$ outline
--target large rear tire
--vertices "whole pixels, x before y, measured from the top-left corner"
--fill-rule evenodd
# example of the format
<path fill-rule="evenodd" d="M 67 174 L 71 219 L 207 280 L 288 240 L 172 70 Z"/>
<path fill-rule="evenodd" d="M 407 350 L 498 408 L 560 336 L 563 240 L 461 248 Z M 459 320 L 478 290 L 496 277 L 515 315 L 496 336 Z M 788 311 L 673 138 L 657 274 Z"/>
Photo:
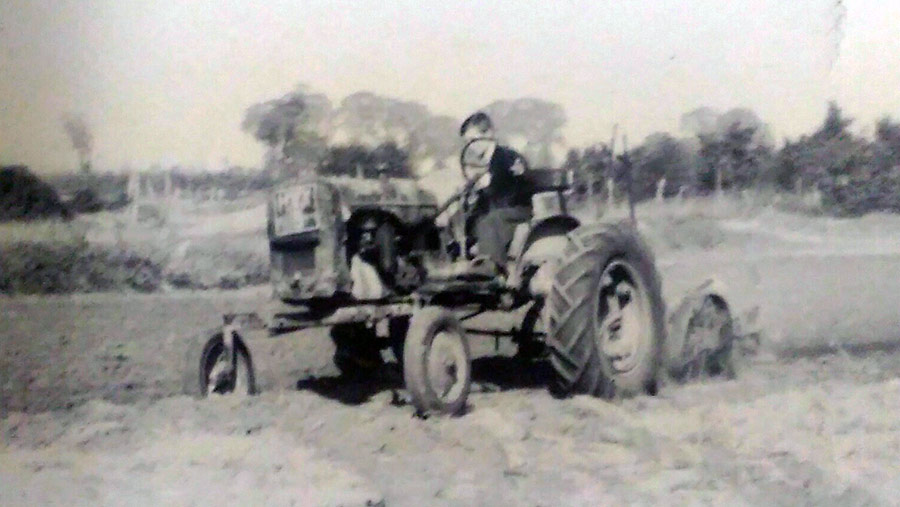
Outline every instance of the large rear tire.
<path fill-rule="evenodd" d="M 465 332 L 460 322 L 452 312 L 438 307 L 427 307 L 415 311 L 410 322 L 403 349 L 403 371 L 405 384 L 414 405 L 421 416 L 433 413 L 452 415 L 459 415 L 464 411 L 471 384 L 471 354 Z"/>
<path fill-rule="evenodd" d="M 642 393 L 655 394 L 660 366 L 661 347 L 665 339 L 664 306 L 661 295 L 660 281 L 651 251 L 631 225 L 623 224 L 583 226 L 571 231 L 548 298 L 548 341 L 551 363 L 557 374 L 554 390 L 558 395 L 587 394 L 605 398 L 626 397 Z"/>

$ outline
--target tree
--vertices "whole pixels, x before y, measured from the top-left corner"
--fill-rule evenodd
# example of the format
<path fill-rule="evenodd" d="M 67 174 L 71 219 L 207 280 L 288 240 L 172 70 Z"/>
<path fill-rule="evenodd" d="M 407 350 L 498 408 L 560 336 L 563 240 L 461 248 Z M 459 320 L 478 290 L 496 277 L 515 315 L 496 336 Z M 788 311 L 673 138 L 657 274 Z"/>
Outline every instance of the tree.
<path fill-rule="evenodd" d="M 829 102 L 825 120 L 823 124 L 813 135 L 816 140 L 825 141 L 836 140 L 849 135 L 849 126 L 852 124 L 853 120 L 849 118 L 845 118 L 841 109 L 834 101 Z"/>
<path fill-rule="evenodd" d="M 499 137 L 504 143 L 513 144 L 516 137 L 521 137 L 524 141 L 524 145 L 521 149 L 523 155 L 534 167 L 549 166 L 553 165 L 553 147 L 562 143 L 562 128 L 566 122 L 565 110 L 558 104 L 535 98 L 520 98 L 513 100 L 505 100 L 495 101 L 482 109 L 493 119 Z"/>
<path fill-rule="evenodd" d="M 655 195 L 658 182 L 665 177 L 666 183 L 665 195 L 673 195 L 683 186 L 692 186 L 695 177 L 694 172 L 694 154 L 691 146 L 676 139 L 667 133 L 656 133 L 648 136 L 642 144 L 630 152 L 633 174 L 633 195 L 636 200 L 646 199 Z"/>
<path fill-rule="evenodd" d="M 335 176 L 356 176 L 365 172 L 366 167 L 371 166 L 371 159 L 369 150 L 364 146 L 358 144 L 329 147 L 326 155 L 316 170 L 320 174 Z"/>
<path fill-rule="evenodd" d="M 815 187 L 822 192 L 824 206 L 832 212 L 842 214 L 858 214 L 877 209 L 900 209 L 895 190 L 900 190 L 900 179 L 894 176 L 885 157 L 889 157 L 893 129 L 890 121 L 881 123 L 877 129 L 875 143 L 852 133 L 849 128 L 853 120 L 844 116 L 840 107 L 836 103 L 830 102 L 823 123 L 813 134 L 802 136 L 797 141 L 787 141 L 778 155 L 774 171 L 778 184 L 784 189 Z"/>
<path fill-rule="evenodd" d="M 743 127 L 738 123 L 734 123 L 723 135 L 700 135 L 701 148 L 699 153 L 703 164 L 700 171 L 698 181 L 701 187 L 707 190 L 714 189 L 717 193 L 726 188 L 746 188 L 758 182 L 761 171 L 762 159 L 766 154 L 765 148 L 753 143 L 756 127 Z"/>
<path fill-rule="evenodd" d="M 68 114 L 62 118 L 63 127 L 74 149 L 77 153 L 79 161 L 79 167 L 82 172 L 88 173 L 91 169 L 91 162 L 93 146 L 93 136 L 87 123 L 83 116 L 79 114 Z"/>
<path fill-rule="evenodd" d="M 680 129 L 696 136 L 714 134 L 718 129 L 718 120 L 721 115 L 713 109 L 708 107 L 700 107 L 682 115 L 680 119 Z"/>
<path fill-rule="evenodd" d="M 890 117 L 886 117 L 879 120 L 876 125 L 875 140 L 875 150 L 876 164 L 880 170 L 890 170 L 896 167 L 900 166 L 900 123 L 893 121 Z"/>
<path fill-rule="evenodd" d="M 458 155 L 462 147 L 458 132 L 459 121 L 451 116 L 430 116 L 413 134 L 410 152 L 411 158 L 421 164 L 430 162 L 430 169 L 440 170 L 444 168 L 448 159 Z"/>
<path fill-rule="evenodd" d="M 374 149 L 371 154 L 372 162 L 378 175 L 385 175 L 391 177 L 406 178 L 411 177 L 412 173 L 409 162 L 409 154 L 392 142 L 387 142 L 381 144 Z"/>
<path fill-rule="evenodd" d="M 430 168 L 442 168 L 446 159 L 458 151 L 460 147 L 456 129 L 459 123 L 453 117 L 433 115 L 426 106 L 412 101 L 404 101 L 364 91 L 352 94 L 343 99 L 333 114 L 329 136 L 332 143 L 347 145 L 355 144 L 372 147 L 386 143 L 393 143 L 407 153 L 412 162 Z"/>
<path fill-rule="evenodd" d="M 746 108 L 732 108 L 721 115 L 717 118 L 716 131 L 720 135 L 724 135 L 729 131 L 734 129 L 736 125 L 743 129 L 753 129 L 751 145 L 772 148 L 774 143 L 769 127 L 753 110 Z"/>
<path fill-rule="evenodd" d="M 324 175 L 375 178 L 384 175 L 391 177 L 410 177 L 412 173 L 409 162 L 409 156 L 405 151 L 392 142 L 387 142 L 372 148 L 357 144 L 330 147 L 322 161 L 317 168 L 317 172 Z"/>
<path fill-rule="evenodd" d="M 241 128 L 269 147 L 267 157 L 270 164 L 277 164 L 281 172 L 289 174 L 314 166 L 325 152 L 325 139 L 320 133 L 329 119 L 331 106 L 327 98 L 322 95 L 308 93 L 302 86 L 280 98 L 252 105 L 246 111 Z"/>
<path fill-rule="evenodd" d="M 585 172 L 581 166 L 581 153 L 576 149 L 572 148 L 567 152 L 565 160 L 563 164 L 562 169 L 571 173 L 573 176 L 572 186 L 576 194 L 581 195 L 587 194 L 589 181 L 585 176 Z"/>
<path fill-rule="evenodd" d="M 589 147 L 580 152 L 574 148 L 568 151 L 563 167 L 565 169 L 573 171 L 574 177 L 573 185 L 577 193 L 582 194 L 598 195 L 606 191 L 603 183 L 606 179 L 615 177 L 613 169 L 614 162 L 611 150 L 604 144 Z"/>
<path fill-rule="evenodd" d="M 854 135 L 849 129 L 853 120 L 845 117 L 839 106 L 832 101 L 828 106 L 824 122 L 812 135 L 802 136 L 795 142 L 787 141 L 779 154 L 775 171 L 779 184 L 786 189 L 791 189 L 799 179 L 803 186 L 817 186 L 821 183 L 863 176 L 869 172 L 872 153 L 870 143 L 863 138 Z"/>
<path fill-rule="evenodd" d="M 701 107 L 681 116 L 680 125 L 682 130 L 698 138 L 704 136 L 713 138 L 725 136 L 735 126 L 746 129 L 753 128 L 753 145 L 773 147 L 774 143 L 769 126 L 752 110 L 747 108 L 734 108 L 722 113 L 708 107 Z"/>

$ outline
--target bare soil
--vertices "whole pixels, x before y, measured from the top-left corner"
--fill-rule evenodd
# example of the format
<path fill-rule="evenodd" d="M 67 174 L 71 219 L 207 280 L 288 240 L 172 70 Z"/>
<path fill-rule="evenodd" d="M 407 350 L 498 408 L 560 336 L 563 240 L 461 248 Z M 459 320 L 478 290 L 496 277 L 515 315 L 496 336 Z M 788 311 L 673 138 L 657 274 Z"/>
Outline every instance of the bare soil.
<path fill-rule="evenodd" d="M 737 379 L 664 386 L 658 395 L 611 403 L 587 397 L 554 400 L 546 388 L 551 373 L 545 363 L 524 366 L 511 358 L 512 346 L 489 339 L 475 341 L 474 388 L 468 412 L 463 417 L 418 419 L 403 401 L 399 376 L 390 366 L 372 382 L 342 380 L 330 360 L 334 348 L 323 329 L 302 332 L 275 339 L 257 335 L 249 340 L 263 393 L 252 398 L 231 397 L 196 400 L 181 395 L 186 353 L 199 332 L 220 324 L 222 313 L 260 309 L 270 297 L 266 287 L 226 291 L 0 297 L 0 505 L 608 505 L 612 504 L 823 505 L 900 505 L 900 404 L 900 317 L 895 296 L 900 290 L 900 219 L 881 215 L 850 221 L 771 214 L 707 216 L 690 211 L 683 222 L 672 209 L 641 209 L 642 228 L 658 255 L 667 305 L 672 309 L 686 292 L 710 278 L 717 279 L 736 317 L 761 336 L 760 353 L 739 363 Z M 235 239 L 212 227 L 191 233 L 229 245 Z M 239 222 L 253 228 L 258 217 Z"/>
<path fill-rule="evenodd" d="M 659 395 L 612 403 L 585 397 L 557 400 L 547 393 L 548 367 L 539 363 L 526 368 L 508 357 L 513 350 L 503 343 L 495 354 L 492 339 L 476 342 L 475 389 L 464 417 L 419 419 L 401 402 L 399 378 L 388 368 L 379 380 L 365 383 L 342 380 L 330 362 L 332 345 L 323 331 L 300 332 L 283 339 L 255 338 L 250 342 L 266 391 L 253 398 L 230 397 L 198 400 L 179 395 L 186 337 L 215 323 L 222 312 L 251 307 L 266 299 L 265 288 L 230 292 L 183 292 L 160 295 L 95 295 L 0 299 L 0 364 L 3 411 L 0 454 L 0 504 L 197 505 L 603 505 L 614 504 L 841 505 L 896 504 L 900 473 L 895 465 L 900 452 L 899 353 L 893 350 L 787 357 L 765 354 L 742 362 L 737 381 L 711 380 L 688 386 L 666 385 Z"/>

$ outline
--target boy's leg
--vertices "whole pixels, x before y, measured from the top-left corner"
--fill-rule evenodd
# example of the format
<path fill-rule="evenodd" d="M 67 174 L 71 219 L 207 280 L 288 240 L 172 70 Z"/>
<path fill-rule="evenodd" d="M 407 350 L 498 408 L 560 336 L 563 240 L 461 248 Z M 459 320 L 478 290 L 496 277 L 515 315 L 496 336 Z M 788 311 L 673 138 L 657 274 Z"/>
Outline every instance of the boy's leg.
<path fill-rule="evenodd" d="M 475 232 L 478 243 L 478 250 L 480 254 L 485 255 L 492 259 L 498 266 L 505 267 L 507 259 L 508 247 L 513 237 L 516 225 L 528 220 L 532 214 L 527 207 L 508 207 L 490 210 L 476 225 Z"/>

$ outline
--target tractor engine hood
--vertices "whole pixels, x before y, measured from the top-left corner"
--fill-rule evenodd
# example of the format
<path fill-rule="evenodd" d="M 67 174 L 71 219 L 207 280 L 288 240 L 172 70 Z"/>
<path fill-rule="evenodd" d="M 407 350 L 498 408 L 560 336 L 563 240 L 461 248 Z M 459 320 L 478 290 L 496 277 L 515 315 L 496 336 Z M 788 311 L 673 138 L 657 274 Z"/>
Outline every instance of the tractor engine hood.
<path fill-rule="evenodd" d="M 326 177 L 318 176 L 285 183 L 273 190 L 268 201 L 268 220 L 267 229 L 270 249 L 271 281 L 277 296 L 284 301 L 296 301 L 330 297 L 339 292 L 350 292 L 350 275 L 346 249 L 348 224 L 354 219 L 354 215 L 373 212 L 392 216 L 392 220 L 411 226 L 433 218 L 438 210 L 438 204 L 434 195 L 420 188 L 414 179 L 364 179 L 345 177 Z"/>
<path fill-rule="evenodd" d="M 438 208 L 438 203 L 434 194 L 421 188 L 416 180 L 400 178 L 365 179 L 346 177 L 322 177 L 317 180 L 334 189 L 338 193 L 343 219 L 347 220 L 356 211 L 362 209 L 378 209 L 391 213 L 405 223 L 414 223 L 434 216 Z"/>
<path fill-rule="evenodd" d="M 270 221 L 270 231 L 275 238 L 312 231 L 320 228 L 324 222 L 331 222 L 325 217 L 329 215 L 345 222 L 357 211 L 368 209 L 377 210 L 393 215 L 403 223 L 412 224 L 435 216 L 439 205 L 434 194 L 421 188 L 416 180 L 399 178 L 365 179 L 346 177 L 326 177 L 318 176 L 294 181 L 280 186 L 273 191 L 269 199 Z"/>

